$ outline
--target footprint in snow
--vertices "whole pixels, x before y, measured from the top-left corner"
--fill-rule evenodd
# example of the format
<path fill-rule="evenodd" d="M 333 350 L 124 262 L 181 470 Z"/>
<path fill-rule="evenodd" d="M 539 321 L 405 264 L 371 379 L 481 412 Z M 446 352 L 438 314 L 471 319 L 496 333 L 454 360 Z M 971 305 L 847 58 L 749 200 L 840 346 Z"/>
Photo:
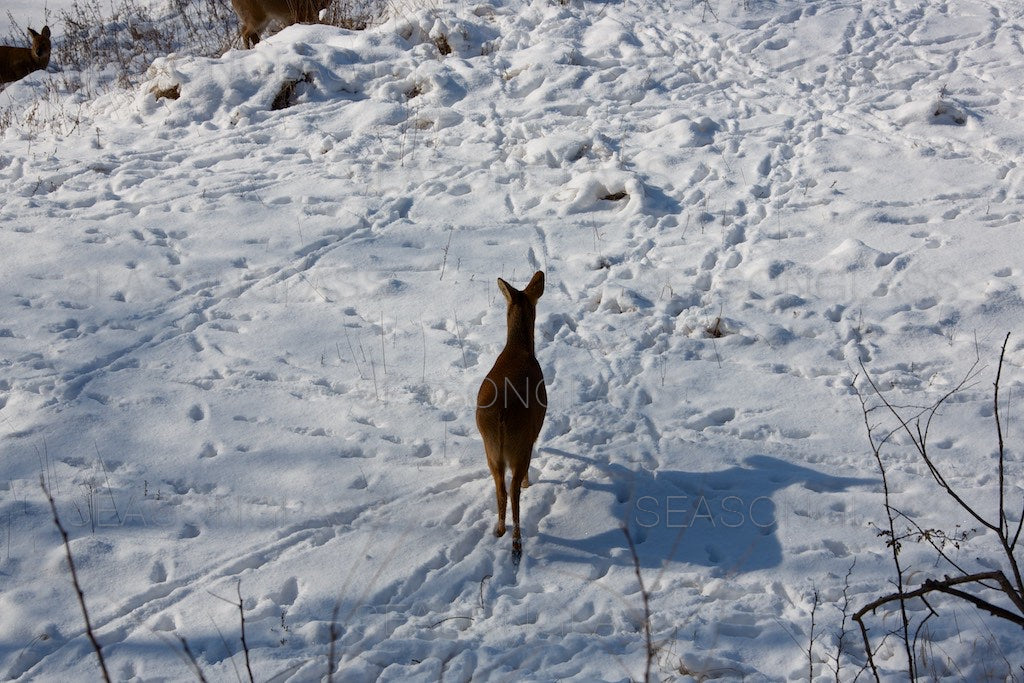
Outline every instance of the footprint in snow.
<path fill-rule="evenodd" d="M 168 576 L 164 563 L 158 560 L 154 564 L 150 570 L 149 579 L 152 583 L 163 583 L 167 581 Z"/>
<path fill-rule="evenodd" d="M 273 603 L 282 606 L 291 606 L 296 602 L 299 592 L 298 580 L 294 576 L 288 578 L 277 593 L 271 594 L 270 598 Z"/>
<path fill-rule="evenodd" d="M 710 427 L 720 427 L 736 418 L 736 411 L 732 408 L 719 408 L 703 414 L 689 420 L 685 424 L 687 427 L 696 431 L 701 431 Z"/>
<path fill-rule="evenodd" d="M 190 523 L 184 523 L 178 533 L 178 539 L 189 539 L 198 537 L 200 535 L 200 531 L 197 525 Z"/>

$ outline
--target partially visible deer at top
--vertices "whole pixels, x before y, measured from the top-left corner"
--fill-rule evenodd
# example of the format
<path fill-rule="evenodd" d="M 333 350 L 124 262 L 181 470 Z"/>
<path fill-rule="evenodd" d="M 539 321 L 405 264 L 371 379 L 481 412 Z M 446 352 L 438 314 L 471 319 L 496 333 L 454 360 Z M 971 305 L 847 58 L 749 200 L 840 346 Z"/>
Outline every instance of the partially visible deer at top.
<path fill-rule="evenodd" d="M 45 69 L 49 63 L 51 50 L 50 29 L 45 25 L 42 31 L 38 33 L 29 27 L 28 31 L 31 47 L 0 46 L 0 84 L 19 80 L 36 70 Z"/>
<path fill-rule="evenodd" d="M 511 469 L 511 489 L 513 526 L 513 561 L 518 564 L 522 555 L 520 523 L 520 491 L 529 485 L 528 472 L 534 444 L 540 432 L 546 412 L 547 398 L 542 370 L 535 355 L 534 334 L 537 300 L 543 295 L 545 275 L 538 270 L 522 292 L 499 278 L 497 283 L 507 302 L 507 340 L 493 367 L 481 384 L 477 399 L 476 421 L 483 440 L 488 465 L 495 484 L 498 518 L 494 532 L 497 537 L 505 535 L 508 494 L 505 484 L 505 469 Z"/>
<path fill-rule="evenodd" d="M 231 0 L 232 5 L 241 23 L 241 37 L 246 48 L 250 48 L 260 41 L 260 34 L 273 19 L 286 26 L 297 23 L 317 23 L 320 11 L 327 8 L 332 0 Z"/>

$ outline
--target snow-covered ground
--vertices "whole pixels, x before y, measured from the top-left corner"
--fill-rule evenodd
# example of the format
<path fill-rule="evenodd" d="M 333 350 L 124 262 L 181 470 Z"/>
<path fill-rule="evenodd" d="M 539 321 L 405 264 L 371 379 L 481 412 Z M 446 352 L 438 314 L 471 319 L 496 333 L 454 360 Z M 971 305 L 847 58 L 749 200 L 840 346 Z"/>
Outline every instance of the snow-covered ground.
<path fill-rule="evenodd" d="M 11 123 L 0 146 L 0 676 L 23 680 L 90 680 L 99 676 L 39 478 L 45 476 L 68 532 L 95 629 L 116 680 L 193 680 L 176 636 L 185 637 L 209 680 L 246 678 L 236 604 L 240 591 L 253 670 L 258 680 L 316 681 L 326 676 L 333 620 L 337 628 L 335 681 L 626 680 L 644 674 L 643 599 L 621 525 L 629 525 L 650 599 L 657 679 L 806 680 L 810 661 L 822 681 L 867 676 L 861 638 L 844 614 L 893 589 L 880 480 L 852 382 L 864 367 L 902 402 L 925 404 L 951 389 L 979 356 L 986 369 L 939 417 L 931 435 L 936 456 L 964 495 L 994 515 L 992 383 L 1002 337 L 1012 331 L 1002 381 L 1007 410 L 1008 508 L 1024 497 L 1017 425 L 1023 380 L 1024 126 L 1024 12 L 1019 3 L 927 0 L 732 2 L 501 0 L 434 4 L 359 33 L 323 26 L 291 26 L 249 50 L 210 59 L 177 54 L 156 60 L 141 87 L 67 107 L 77 124 L 54 132 L 36 119 Z M 494 278 L 522 287 L 537 268 L 548 276 L 537 319 L 537 348 L 551 400 L 523 498 L 524 561 L 512 566 L 509 537 L 493 538 L 494 493 L 473 419 L 475 392 L 505 340 L 504 303 Z M 1020 630 L 954 602 L 941 602 L 920 636 L 928 677 L 953 680 L 1022 680 Z M 899 508 L 927 528 L 969 528 L 902 441 L 889 452 L 889 484 Z M 926 544 L 906 544 L 902 557 L 912 584 L 946 571 Z M 992 535 L 978 531 L 952 555 L 971 568 L 991 568 Z M 57 63 L 0 92 L 0 107 L 30 99 L 62 66 Z M 886 677 L 901 677 L 902 650 L 891 637 L 876 655 Z M 877 644 L 896 621 L 891 611 L 870 621 Z M 288 108 L 270 110 L 284 83 L 295 83 Z M 177 85 L 178 100 L 153 96 Z"/>

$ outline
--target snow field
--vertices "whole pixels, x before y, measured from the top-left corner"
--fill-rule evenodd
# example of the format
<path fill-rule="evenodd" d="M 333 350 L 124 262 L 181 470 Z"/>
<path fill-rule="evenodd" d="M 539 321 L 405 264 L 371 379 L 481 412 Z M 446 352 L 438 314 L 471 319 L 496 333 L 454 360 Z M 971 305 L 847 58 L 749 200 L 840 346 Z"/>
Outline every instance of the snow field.
<path fill-rule="evenodd" d="M 627 680 L 643 672 L 642 600 L 621 524 L 629 524 L 652 601 L 658 677 L 805 679 L 813 592 L 819 590 L 814 675 L 831 678 L 844 586 L 854 608 L 888 591 L 892 561 L 874 526 L 884 519 L 879 481 L 851 383 L 862 362 L 882 385 L 921 402 L 953 387 L 977 355 L 991 365 L 1006 331 L 1012 331 L 1004 385 L 1011 402 L 1020 391 L 1021 124 L 1015 74 L 1021 64 L 1020 11 L 1012 3 L 836 2 L 720 4 L 715 19 L 684 3 L 493 2 L 410 12 L 364 32 L 298 25 L 215 60 L 177 54 L 156 60 L 135 93 L 114 92 L 85 107 L 80 133 L 66 135 L 12 125 L 0 147 L 2 289 L 0 293 L 0 522 L 4 523 L 1 671 L 14 680 L 85 680 L 97 674 L 37 478 L 44 472 L 70 533 L 97 632 L 117 679 L 189 680 L 174 634 L 186 637 L 211 681 L 234 677 L 241 654 L 235 591 L 239 580 L 257 677 L 317 681 L 325 675 L 333 611 L 338 604 L 338 680 Z M 521 287 L 536 268 L 546 270 L 547 288 L 538 306 L 537 345 L 551 403 L 523 498 L 524 564 L 509 563 L 510 538 L 493 539 L 493 490 L 472 416 L 476 389 L 504 341 L 504 308 L 495 277 Z M 927 633 L 936 678 L 1003 679 L 1020 667 L 1014 632 L 953 603 Z M 976 500 L 992 495 L 991 371 L 945 411 L 932 439 L 953 479 Z M 926 527 L 961 522 L 907 451 L 894 451 L 889 478 L 902 506 Z M 841 678 L 853 679 L 865 659 L 849 623 Z M 934 571 L 926 548 L 907 547 L 904 557 L 918 580 Z M 898 680 L 902 653 L 889 641 L 875 657 Z M 982 557 L 992 538 L 978 532 L 956 557 Z M 25 98 L 49 74 L 37 73 L 0 95 Z M 270 110 L 284 83 L 295 83 L 289 108 Z M 152 95 L 177 84 L 178 100 Z"/>

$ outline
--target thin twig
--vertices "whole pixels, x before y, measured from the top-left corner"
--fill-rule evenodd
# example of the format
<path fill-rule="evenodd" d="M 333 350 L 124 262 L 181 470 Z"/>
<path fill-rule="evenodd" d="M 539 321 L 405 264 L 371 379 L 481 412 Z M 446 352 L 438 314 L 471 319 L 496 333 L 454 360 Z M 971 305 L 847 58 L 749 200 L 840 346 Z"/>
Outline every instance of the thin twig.
<path fill-rule="evenodd" d="M 854 558 L 845 576 L 842 596 L 843 602 L 841 609 L 842 616 L 837 641 L 835 660 L 835 665 L 833 669 L 836 683 L 840 683 L 841 659 L 844 648 L 844 643 L 847 633 L 847 624 L 849 617 L 849 593 L 851 576 L 856 565 L 856 558 Z"/>
<path fill-rule="evenodd" d="M 962 574 L 968 574 L 969 572 L 948 556 L 942 548 L 933 540 L 932 536 L 935 535 L 935 531 L 929 532 L 924 529 L 913 519 L 898 509 L 893 506 L 893 510 L 897 516 L 903 519 L 914 528 L 914 533 L 918 535 L 918 540 L 922 539 L 927 541 L 939 555 L 943 559 Z M 909 534 L 900 538 L 913 538 L 913 534 Z M 942 537 L 948 540 L 948 537 L 942 532 Z"/>
<path fill-rule="evenodd" d="M 892 556 L 896 571 L 897 590 L 900 595 L 904 592 L 903 571 L 899 556 L 900 546 L 896 538 L 894 516 L 894 509 L 890 503 L 890 493 L 887 474 L 881 455 L 881 450 L 896 431 L 889 431 L 881 441 L 876 443 L 874 439 L 874 431 L 869 421 L 866 400 L 856 387 L 856 376 L 852 385 L 861 403 L 866 428 L 876 462 L 882 479 L 885 511 L 887 516 L 889 537 L 891 541 Z M 909 617 L 904 599 L 900 599 L 901 635 L 908 660 L 908 670 L 909 680 L 916 680 L 913 653 L 910 643 Z M 866 628 L 858 618 L 865 642 L 865 646 L 871 668 L 877 681 L 881 680 L 871 652 Z M 861 362 L 862 370 L 873 388 L 875 386 Z"/>
<path fill-rule="evenodd" d="M 1008 332 L 1003 343 L 994 384 L 993 399 L 993 408 L 998 440 L 998 483 L 999 489 L 998 512 L 998 525 L 1005 535 L 1010 535 L 1004 507 L 1005 501 L 1005 452 L 1003 436 L 999 413 L 999 387 L 1006 347 L 1011 333 Z"/>
<path fill-rule="evenodd" d="M 40 475 L 40 485 L 48 500 L 53 517 L 54 523 L 62 537 L 66 553 L 66 558 L 85 624 L 87 637 L 92 645 L 97 657 L 104 681 L 110 683 L 110 677 L 100 645 L 94 633 L 88 613 L 85 600 L 84 593 L 78 580 L 76 568 L 74 563 L 68 535 L 60 519 L 55 502 L 46 484 L 44 476 Z"/>
<path fill-rule="evenodd" d="M 649 683 L 652 664 L 657 651 L 652 642 L 651 629 L 650 596 L 644 584 L 642 577 L 640 562 L 632 537 L 627 526 L 623 524 L 621 528 L 629 546 L 640 590 L 644 611 L 644 628 L 646 651 L 645 671 L 643 681 Z"/>
<path fill-rule="evenodd" d="M 421 381 L 425 384 L 425 379 L 427 359 L 426 339 L 425 334 L 425 328 L 421 320 L 421 330 L 422 348 L 423 352 L 422 357 L 422 374 Z"/>
<path fill-rule="evenodd" d="M 903 567 L 899 558 L 900 543 L 896 540 L 896 523 L 893 514 L 895 510 L 890 503 L 889 478 L 885 465 L 882 461 L 882 448 L 896 431 L 891 431 L 878 443 L 874 442 L 872 427 L 868 422 L 865 399 L 856 388 L 856 378 L 854 378 L 854 388 L 860 401 L 864 416 L 864 424 L 867 429 L 867 439 L 871 442 L 874 461 L 879 465 L 879 472 L 882 476 L 882 487 L 887 517 L 889 524 L 889 538 L 892 542 L 893 563 L 896 567 L 896 589 L 899 594 L 903 594 Z M 915 680 L 913 651 L 910 646 L 910 619 L 906 611 L 906 601 L 900 598 L 900 627 L 902 631 L 901 637 L 907 659 L 907 673 L 911 681 Z M 879 672 L 875 665 L 867 639 L 867 632 L 863 624 L 858 621 L 863 635 L 868 659 L 875 680 L 879 680 Z M 874 385 L 861 361 L 861 368 L 867 381 Z"/>
<path fill-rule="evenodd" d="M 480 580 L 479 593 L 479 601 L 480 609 L 483 610 L 484 606 L 483 589 L 484 591 L 484 583 L 492 577 L 492 574 L 487 574 Z"/>
<path fill-rule="evenodd" d="M 355 364 L 359 375 L 361 380 L 363 377 L 363 372 L 359 365 L 359 361 L 354 352 L 354 347 L 353 349 L 352 343 L 347 331 L 347 327 L 343 327 L 343 332 L 345 336 L 349 349 L 350 353 Z"/>
<path fill-rule="evenodd" d="M 181 644 L 182 648 L 200 683 L 208 683 L 194 653 L 192 651 L 186 639 L 182 636 L 178 634 L 175 634 Z"/>
<path fill-rule="evenodd" d="M 813 589 L 813 600 L 810 617 L 810 630 L 808 638 L 807 654 L 808 662 L 808 683 L 813 683 L 814 673 L 814 669 L 813 648 L 815 639 L 816 617 L 816 613 L 820 603 L 820 594 L 817 588 Z"/>
<path fill-rule="evenodd" d="M 240 618 L 240 637 L 243 648 L 245 659 L 246 669 L 249 677 L 250 683 L 254 683 L 254 676 L 251 668 L 250 653 L 246 638 L 245 625 L 245 620 L 243 602 L 240 590 L 241 579 L 236 582 L 236 589 L 238 597 L 238 606 Z"/>
<path fill-rule="evenodd" d="M 463 619 L 473 621 L 473 617 L 469 616 L 463 616 L 457 615 L 455 616 L 447 617 L 440 620 L 432 624 L 431 624 L 430 628 L 434 628 L 441 624 L 451 620 L 459 619 Z"/>
<path fill-rule="evenodd" d="M 895 406 L 891 404 L 861 363 L 862 369 L 865 373 L 865 377 L 880 400 L 899 423 L 902 430 L 910 437 L 912 444 L 922 458 L 934 480 L 941 486 L 954 501 L 981 524 L 996 533 L 1000 533 L 998 526 L 991 523 L 974 510 L 952 487 L 935 465 L 927 451 L 927 439 L 932 419 L 943 404 L 955 394 L 967 387 L 969 382 L 977 376 L 977 360 L 970 368 L 960 383 L 944 395 L 926 411 L 928 415 L 923 432 L 918 418 L 913 419 L 914 429 L 911 425 L 911 421 L 903 417 Z"/>
<path fill-rule="evenodd" d="M 329 645 L 327 674 L 326 679 L 327 683 L 332 683 L 333 673 L 335 665 L 335 649 L 339 634 L 338 631 L 337 617 L 340 610 L 340 599 L 335 602 L 332 612 L 329 634 L 330 640 Z"/>
<path fill-rule="evenodd" d="M 383 372 L 386 376 L 387 372 L 386 357 L 385 332 L 385 329 L 383 311 L 381 311 L 381 336 L 382 356 L 382 360 Z"/>
<path fill-rule="evenodd" d="M 223 646 L 228 659 L 231 663 L 238 682 L 242 683 L 242 679 L 235 660 L 233 656 L 232 649 L 220 628 L 210 615 L 210 620 L 218 634 Z M 211 595 L 230 604 L 232 602 L 208 591 L 206 592 Z"/>
<path fill-rule="evenodd" d="M 454 231 L 454 226 L 449 227 L 449 234 L 448 238 L 447 243 L 443 250 L 443 258 L 439 280 L 443 280 L 444 275 L 449 251 L 453 233 Z"/>
<path fill-rule="evenodd" d="M 111 500 L 113 509 L 118 522 L 120 524 L 122 520 L 117 509 L 115 498 L 110 485 L 109 478 L 103 459 L 98 449 L 98 445 L 94 442 L 94 448 L 95 450 L 105 477 L 105 481 L 108 493 Z"/>
<path fill-rule="evenodd" d="M 371 354 L 370 361 L 371 375 L 373 382 L 375 393 L 375 397 L 377 401 L 380 401 L 380 394 L 379 394 L 376 376 L 375 369 L 375 365 Z"/>

